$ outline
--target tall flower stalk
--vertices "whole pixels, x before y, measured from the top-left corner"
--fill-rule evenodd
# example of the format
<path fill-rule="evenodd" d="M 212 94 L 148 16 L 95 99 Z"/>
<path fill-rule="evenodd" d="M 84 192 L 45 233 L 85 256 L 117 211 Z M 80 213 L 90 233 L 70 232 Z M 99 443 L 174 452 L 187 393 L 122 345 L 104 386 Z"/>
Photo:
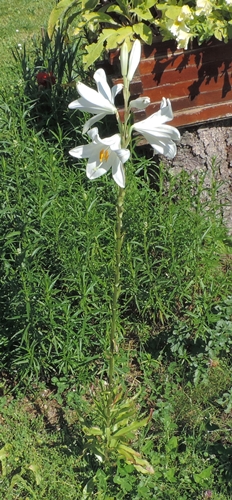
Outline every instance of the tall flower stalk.
<path fill-rule="evenodd" d="M 118 195 L 116 207 L 116 231 L 115 235 L 116 239 L 115 252 L 115 272 L 113 293 L 112 308 L 112 312 L 110 334 L 110 348 L 109 371 L 109 385 L 112 389 L 114 382 L 114 358 L 115 354 L 118 350 L 117 341 L 118 343 L 117 334 L 118 310 L 118 301 L 120 294 L 121 289 L 120 284 L 120 278 L 121 256 L 121 251 L 123 240 L 122 228 L 123 206 L 125 194 L 125 188 L 119 187 L 118 191 Z"/>
<path fill-rule="evenodd" d="M 112 313 L 110 335 L 110 350 L 109 373 L 109 383 L 111 389 L 114 381 L 114 356 L 118 349 L 117 342 L 118 301 L 121 289 L 120 282 L 121 252 L 123 240 L 122 225 L 123 212 L 124 208 L 125 188 L 119 187 L 116 208 L 116 236 L 115 259 L 115 272 L 112 307 Z M 137 40 L 134 44 L 129 58 L 127 45 L 125 41 L 122 47 L 120 60 L 121 64 L 121 71 L 123 78 L 124 113 L 124 119 L 122 123 L 118 115 L 119 130 L 121 131 L 121 143 L 126 148 L 129 144 L 131 138 L 129 121 L 130 117 L 129 101 L 130 95 L 129 86 L 130 82 L 133 77 L 139 63 L 141 54 L 141 46 L 139 41 Z"/>
<path fill-rule="evenodd" d="M 118 349 L 118 340 L 117 329 L 119 321 L 119 299 L 121 288 L 121 252 L 123 241 L 123 231 L 122 225 L 126 180 L 125 162 L 131 157 L 129 147 L 133 130 L 141 134 L 152 146 L 155 152 L 163 154 L 169 158 L 173 158 L 176 153 L 176 141 L 181 137 L 177 129 L 166 124 L 173 116 L 170 101 L 163 98 L 161 104 L 160 110 L 141 122 L 132 124 L 132 109 L 145 109 L 151 101 L 148 97 L 141 97 L 135 100 L 130 100 L 130 83 L 139 64 L 141 52 L 140 42 L 136 40 L 130 53 L 125 42 L 122 47 L 120 56 L 121 70 L 123 78 L 123 85 L 117 85 L 110 89 L 103 69 L 95 71 L 94 77 L 97 87 L 97 91 L 92 89 L 81 83 L 77 83 L 77 89 L 81 97 L 70 104 L 69 108 L 91 113 L 93 117 L 86 122 L 83 131 L 88 133 L 91 143 L 79 146 L 71 150 L 70 154 L 77 158 L 88 158 L 86 169 L 86 174 L 89 179 L 96 179 L 111 170 L 113 178 L 117 185 L 118 192 L 116 206 L 115 253 L 114 259 L 115 269 L 111 310 L 111 324 L 109 333 L 108 382 L 103 388 L 95 408 L 97 426 L 91 427 L 85 423 L 83 429 L 87 436 L 86 449 L 90 449 L 100 461 L 110 462 L 112 456 L 118 455 L 141 472 L 153 473 L 152 467 L 139 453 L 129 446 L 131 441 L 137 430 L 148 423 L 150 416 L 136 421 L 137 411 L 134 397 L 129 399 L 117 383 L 117 378 L 115 374 L 115 362 Z M 102 140 L 99 136 L 97 127 L 89 128 L 108 114 L 114 114 L 118 123 L 118 133 Z M 122 89 L 124 98 L 124 116 L 122 120 L 114 102 L 115 97 Z"/>

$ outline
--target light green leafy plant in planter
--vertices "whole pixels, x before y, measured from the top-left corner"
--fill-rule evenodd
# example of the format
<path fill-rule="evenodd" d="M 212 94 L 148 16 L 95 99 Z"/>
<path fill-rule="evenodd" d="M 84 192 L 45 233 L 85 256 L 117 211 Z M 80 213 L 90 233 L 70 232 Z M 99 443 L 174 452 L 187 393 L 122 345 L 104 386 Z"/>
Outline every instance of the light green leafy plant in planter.
<path fill-rule="evenodd" d="M 92 396 L 92 405 L 89 412 L 90 418 L 86 420 L 80 411 L 80 419 L 85 437 L 84 453 L 94 454 L 101 466 L 114 464 L 117 458 L 123 459 L 128 463 L 133 465 L 139 472 L 150 474 L 154 472 L 152 467 L 142 455 L 132 447 L 138 433 L 139 429 L 147 425 L 150 415 L 138 420 L 137 415 L 137 405 L 138 393 L 129 397 L 127 389 L 123 388 L 119 382 L 116 366 L 119 348 L 119 302 L 121 282 L 120 273 L 122 264 L 121 257 L 121 252 L 123 241 L 123 217 L 124 201 L 126 190 L 126 164 L 130 157 L 130 145 L 133 132 L 141 134 L 151 145 L 155 152 L 162 154 L 171 159 L 176 155 L 176 143 L 180 138 L 179 130 L 165 123 L 173 119 L 172 109 L 170 101 L 163 98 L 159 110 L 144 120 L 133 124 L 132 115 L 132 109 L 145 109 L 150 102 L 149 97 L 144 97 L 134 100 L 130 100 L 129 86 L 140 60 L 141 50 L 140 40 L 136 40 L 129 55 L 127 45 L 123 43 L 120 55 L 121 69 L 124 84 L 118 84 L 110 88 L 104 69 L 99 69 L 93 74 L 97 90 L 89 87 L 81 82 L 77 82 L 77 90 L 81 97 L 69 104 L 70 109 L 89 113 L 93 116 L 85 123 L 83 132 L 88 134 L 90 142 L 73 148 L 69 152 L 75 159 L 87 159 L 86 174 L 90 180 L 94 180 L 111 171 L 113 179 L 117 186 L 116 217 L 115 226 L 112 232 L 115 236 L 113 297 L 110 305 L 111 315 L 110 333 L 106 332 L 109 346 L 105 361 L 108 365 L 107 377 Z M 109 114 L 115 116 L 118 127 L 118 133 L 106 138 L 101 138 L 95 124 Z M 114 101 L 116 96 L 119 92 L 123 92 L 124 102 L 124 115 L 122 120 Z"/>
<path fill-rule="evenodd" d="M 132 41 L 138 37 L 143 43 L 151 45 L 159 33 L 163 40 L 173 39 L 177 41 L 177 47 L 187 49 L 190 41 L 197 39 L 199 44 L 213 37 L 226 42 L 232 37 L 232 0 L 130 0 L 80 0 L 61 0 L 52 11 L 49 20 L 48 31 L 50 38 L 57 27 L 66 32 L 69 39 L 76 37 L 83 36 L 83 44 L 85 49 L 84 62 L 86 68 L 95 62 L 103 54 L 104 50 L 118 49 L 125 40 L 130 50 Z"/>

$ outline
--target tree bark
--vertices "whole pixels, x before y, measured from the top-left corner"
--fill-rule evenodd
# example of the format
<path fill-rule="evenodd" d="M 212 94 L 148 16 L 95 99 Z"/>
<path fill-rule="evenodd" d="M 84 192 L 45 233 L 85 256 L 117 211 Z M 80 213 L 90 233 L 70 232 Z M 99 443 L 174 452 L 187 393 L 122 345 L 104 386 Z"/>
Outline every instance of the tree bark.
<path fill-rule="evenodd" d="M 171 169 L 172 173 L 179 173 L 183 168 L 194 178 L 204 171 L 205 175 L 204 187 L 209 188 L 212 184 L 213 177 L 219 183 L 219 187 L 217 191 L 217 200 L 220 204 L 223 220 L 228 228 L 230 236 L 232 233 L 232 126 L 232 120 L 228 119 L 217 123 L 198 126 L 187 129 L 181 131 L 181 139 L 178 145 L 178 151 L 176 157 L 171 161 L 164 160 L 164 163 Z M 175 125 L 175 117 L 172 124 Z"/>

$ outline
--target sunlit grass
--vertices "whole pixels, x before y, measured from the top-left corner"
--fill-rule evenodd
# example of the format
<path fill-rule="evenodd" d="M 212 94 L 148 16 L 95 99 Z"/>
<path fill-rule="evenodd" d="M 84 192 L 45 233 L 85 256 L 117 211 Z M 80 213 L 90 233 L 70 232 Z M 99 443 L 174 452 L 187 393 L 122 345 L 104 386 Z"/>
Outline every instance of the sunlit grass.
<path fill-rule="evenodd" d="M 0 67 L 1 71 L 0 86 L 7 83 L 10 84 L 14 82 L 16 68 L 12 57 L 11 50 L 18 46 L 20 49 L 26 42 L 29 46 L 32 38 L 41 34 L 41 28 L 46 28 L 48 17 L 51 10 L 55 4 L 55 0 L 18 0 L 16 1 L 0 0 Z"/>

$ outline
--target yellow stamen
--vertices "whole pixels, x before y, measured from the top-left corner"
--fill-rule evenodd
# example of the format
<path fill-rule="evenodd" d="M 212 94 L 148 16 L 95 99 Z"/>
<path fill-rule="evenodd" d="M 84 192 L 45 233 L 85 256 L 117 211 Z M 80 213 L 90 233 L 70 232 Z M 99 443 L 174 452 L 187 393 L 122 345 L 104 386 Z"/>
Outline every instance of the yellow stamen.
<path fill-rule="evenodd" d="M 104 162 L 108 160 L 109 156 L 109 153 L 107 149 L 106 150 L 102 149 L 100 152 L 99 158 L 100 160 L 100 162 Z"/>

